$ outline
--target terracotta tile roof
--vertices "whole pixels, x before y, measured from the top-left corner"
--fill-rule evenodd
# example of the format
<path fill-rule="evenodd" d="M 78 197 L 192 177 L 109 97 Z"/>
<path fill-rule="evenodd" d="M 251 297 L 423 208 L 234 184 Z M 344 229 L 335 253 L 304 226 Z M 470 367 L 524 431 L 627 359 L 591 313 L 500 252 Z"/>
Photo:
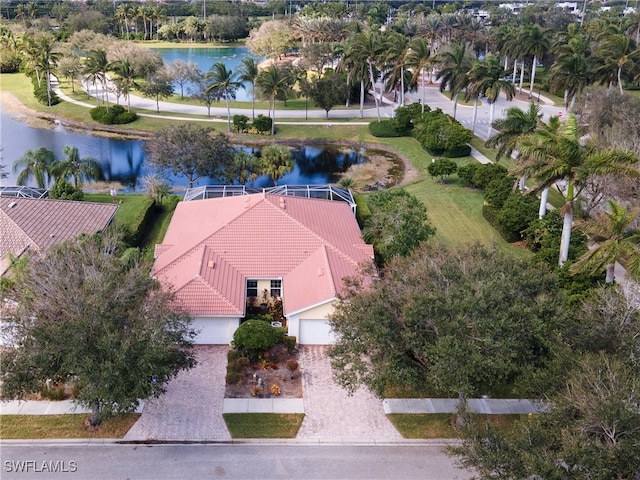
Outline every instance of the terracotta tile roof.
<path fill-rule="evenodd" d="M 260 193 L 250 195 L 181 202 L 176 209 L 162 245 L 156 246 L 156 260 L 153 271 L 158 278 L 173 285 L 191 314 L 242 315 L 245 307 L 246 278 L 282 279 L 285 315 L 334 298 L 343 290 L 343 277 L 358 275 L 360 263 L 371 262 L 374 250 L 362 240 L 359 227 L 347 203 L 299 197 L 287 197 Z"/>
<path fill-rule="evenodd" d="M 5 197 L 0 197 L 0 259 L 10 252 L 19 255 L 28 249 L 38 251 L 43 251 L 53 244 L 76 236 L 82 233 L 92 234 L 105 229 L 112 220 L 118 207 L 111 204 L 57 200 Z"/>

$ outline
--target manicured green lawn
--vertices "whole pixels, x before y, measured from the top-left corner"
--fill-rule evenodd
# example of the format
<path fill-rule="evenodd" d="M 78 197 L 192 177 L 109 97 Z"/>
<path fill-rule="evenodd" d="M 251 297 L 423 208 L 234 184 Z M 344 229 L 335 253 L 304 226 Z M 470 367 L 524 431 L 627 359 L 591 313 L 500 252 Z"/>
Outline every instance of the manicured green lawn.
<path fill-rule="evenodd" d="M 224 419 L 231 434 L 232 438 L 295 438 L 304 418 L 304 414 L 282 414 L 260 413 L 247 413 L 243 414 L 223 414 Z"/>
<path fill-rule="evenodd" d="M 387 416 L 391 422 L 404 438 L 411 439 L 459 438 L 459 434 L 456 430 L 455 425 L 455 414 L 389 414 Z M 514 423 L 522 418 L 522 415 L 478 415 L 478 419 L 479 423 L 488 423 L 502 430 L 506 430 L 512 427 Z"/>
<path fill-rule="evenodd" d="M 64 438 L 68 439 L 75 438 L 122 438 L 141 415 L 136 413 L 117 415 L 95 428 L 88 427 L 88 415 L 84 414 L 52 415 L 0 415 L 0 439 L 49 439 Z"/>
<path fill-rule="evenodd" d="M 153 201 L 149 196 L 139 194 L 118 195 L 118 200 L 119 207 L 116 213 L 115 218 L 116 226 L 126 228 L 130 231 L 135 232 L 145 216 L 148 209 L 152 207 Z M 83 199 L 90 202 L 113 203 L 109 194 L 96 193 L 92 194 L 86 192 Z"/>

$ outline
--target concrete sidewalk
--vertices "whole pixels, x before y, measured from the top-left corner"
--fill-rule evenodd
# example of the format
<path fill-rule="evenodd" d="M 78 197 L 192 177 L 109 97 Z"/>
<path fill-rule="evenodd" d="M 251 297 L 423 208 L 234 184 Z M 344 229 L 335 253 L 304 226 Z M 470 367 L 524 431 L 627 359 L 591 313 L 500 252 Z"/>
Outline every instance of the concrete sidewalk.
<path fill-rule="evenodd" d="M 52 401 L 32 400 L 13 400 L 0 402 L 0 415 L 49 415 L 72 414 L 87 414 L 91 413 L 91 409 L 82 407 L 71 400 Z M 145 401 L 140 401 L 140 406 L 136 409 L 136 413 L 141 413 L 145 405 Z"/>
<path fill-rule="evenodd" d="M 530 414 L 543 412 L 545 408 L 541 402 L 525 399 L 503 399 L 475 398 L 473 399 L 467 399 L 467 408 L 472 412 L 482 414 Z M 446 413 L 457 413 L 458 399 L 410 399 L 387 399 L 383 400 L 383 405 L 385 414 L 423 414 Z"/>

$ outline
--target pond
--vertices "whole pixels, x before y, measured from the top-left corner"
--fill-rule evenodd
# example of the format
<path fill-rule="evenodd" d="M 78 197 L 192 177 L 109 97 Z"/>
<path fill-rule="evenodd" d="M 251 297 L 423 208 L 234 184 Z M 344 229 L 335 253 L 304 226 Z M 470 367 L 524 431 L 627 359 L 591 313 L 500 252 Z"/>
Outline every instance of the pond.
<path fill-rule="evenodd" d="M 121 183 L 127 191 L 135 191 L 139 186 L 139 179 L 153 171 L 145 162 L 144 144 L 142 140 L 124 140 L 94 136 L 89 133 L 83 133 L 69 130 L 57 125 L 52 125 L 53 128 L 33 128 L 26 123 L 13 118 L 4 108 L 0 114 L 0 144 L 2 148 L 2 161 L 9 173 L 9 177 L 0 181 L 2 185 L 14 185 L 17 174 L 12 172 L 12 166 L 16 160 L 22 157 L 27 149 L 33 150 L 42 147 L 52 150 L 58 158 L 63 158 L 63 150 L 66 145 L 76 146 L 81 157 L 91 157 L 96 159 L 102 166 L 105 179 Z M 338 174 L 345 172 L 352 165 L 363 164 L 371 153 L 364 148 L 347 147 L 331 145 L 291 145 L 295 165 L 293 170 L 278 181 L 278 185 L 314 185 L 334 183 L 338 180 Z M 269 177 L 261 176 L 246 185 L 257 188 L 272 186 L 273 182 Z M 183 190 L 189 184 L 184 177 L 170 177 L 169 181 L 176 191 Z M 238 147 L 254 153 L 259 153 L 259 147 L 243 146 Z M 217 183 L 208 179 L 201 179 L 195 186 Z"/>
<path fill-rule="evenodd" d="M 220 61 L 224 62 L 227 68 L 236 73 L 240 72 L 242 59 L 251 55 L 247 47 L 212 47 L 210 48 L 169 48 L 149 49 L 156 52 L 162 56 L 166 64 L 178 60 L 195 63 L 202 72 L 208 72 L 213 65 Z M 252 97 L 251 85 L 246 83 L 245 88 L 238 89 L 236 96 L 236 100 L 241 101 L 250 101 Z M 175 92 L 180 94 L 180 88 L 176 84 Z M 184 92 L 186 96 L 189 88 L 186 85 Z M 263 59 L 255 59 L 258 64 Z"/>

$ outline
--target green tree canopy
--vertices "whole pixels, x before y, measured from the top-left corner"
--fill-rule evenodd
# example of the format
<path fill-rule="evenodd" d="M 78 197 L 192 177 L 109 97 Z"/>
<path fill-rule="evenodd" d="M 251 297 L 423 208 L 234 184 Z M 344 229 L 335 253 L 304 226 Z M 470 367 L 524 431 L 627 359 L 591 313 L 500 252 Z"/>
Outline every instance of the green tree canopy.
<path fill-rule="evenodd" d="M 564 298 L 548 268 L 540 268 L 496 250 L 477 245 L 455 250 L 424 243 L 409 256 L 393 258 L 382 274 L 367 290 L 356 285 L 337 308 L 330 322 L 337 335 L 337 342 L 330 347 L 329 353 L 336 378 L 341 385 L 351 391 L 364 385 L 381 397 L 386 388 L 401 385 L 422 389 L 427 385 L 433 394 L 491 394 L 497 389 L 521 379 L 525 372 L 536 371 L 544 364 L 558 337 L 556 331 L 564 322 Z"/>
<path fill-rule="evenodd" d="M 193 123 L 181 123 L 171 125 L 160 131 L 144 145 L 149 157 L 150 164 L 162 170 L 169 171 L 175 175 L 187 177 L 190 189 L 196 181 L 203 177 L 210 177 L 214 179 L 224 179 L 233 160 L 234 151 L 227 136 L 221 133 L 216 134 L 210 129 Z"/>
<path fill-rule="evenodd" d="M 3 395 L 8 398 L 20 397 L 40 390 L 45 380 L 67 381 L 77 379 L 76 402 L 92 408 L 91 424 L 95 425 L 116 412 L 126 412 L 136 408 L 139 399 L 164 393 L 164 385 L 182 369 L 191 368 L 195 363 L 191 350 L 195 332 L 191 327 L 191 318 L 176 306 L 172 293 L 164 290 L 148 273 L 148 267 L 139 261 L 123 261 L 119 256 L 121 250 L 113 237 L 84 236 L 55 245 L 44 254 L 31 256 L 26 269 L 20 271 L 15 280 L 15 299 L 19 305 L 14 322 L 15 329 L 13 338 L 17 348 L 3 353 L 1 367 L 3 382 Z"/>

